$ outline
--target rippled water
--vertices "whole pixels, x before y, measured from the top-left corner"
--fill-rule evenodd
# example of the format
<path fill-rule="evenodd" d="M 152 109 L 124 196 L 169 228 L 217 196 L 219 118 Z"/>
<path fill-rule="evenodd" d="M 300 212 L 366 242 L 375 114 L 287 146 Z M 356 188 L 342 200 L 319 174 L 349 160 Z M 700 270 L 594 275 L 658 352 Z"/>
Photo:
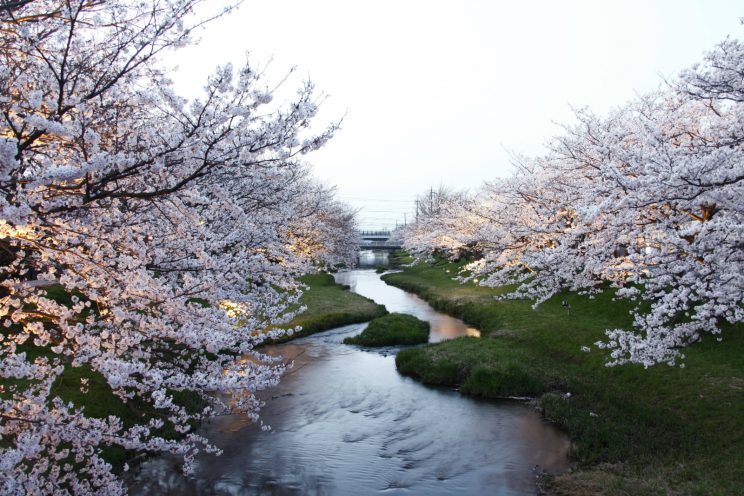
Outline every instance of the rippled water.
<path fill-rule="evenodd" d="M 394 350 L 368 351 L 342 344 L 342 338 L 359 333 L 366 324 L 355 324 L 273 347 L 268 351 L 294 361 L 294 367 L 277 387 L 263 393 L 266 404 L 261 416 L 273 429 L 266 433 L 242 416 L 223 417 L 204 426 L 201 432 L 225 452 L 221 457 L 204 456 L 198 459 L 195 474 L 187 479 L 177 473 L 177 460 L 162 458 L 147 461 L 130 490 L 137 494 L 337 494 L 341 495 L 388 494 L 470 494 L 519 495 L 535 493 L 535 466 L 552 473 L 567 469 L 568 439 L 535 412 L 517 403 L 476 401 L 451 390 L 427 388 L 395 371 Z M 387 306 L 388 310 L 413 314 L 432 323 L 432 341 L 478 332 L 459 321 L 435 312 L 424 301 L 381 282 L 373 270 L 356 270 L 337 275 L 337 280 Z"/>

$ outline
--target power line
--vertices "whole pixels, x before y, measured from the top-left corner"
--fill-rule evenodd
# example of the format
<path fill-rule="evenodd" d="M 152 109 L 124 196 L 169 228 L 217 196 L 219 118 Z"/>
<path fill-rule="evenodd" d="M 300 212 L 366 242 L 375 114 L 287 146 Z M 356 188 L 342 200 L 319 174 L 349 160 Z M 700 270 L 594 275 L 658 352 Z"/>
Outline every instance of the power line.
<path fill-rule="evenodd" d="M 367 210 L 365 207 L 364 211 L 367 212 L 375 214 L 385 214 L 393 212 L 406 212 L 409 210 L 408 209 L 388 210 Z M 413 211 L 413 208 L 409 209 Z"/>
<path fill-rule="evenodd" d="M 378 202 L 401 203 L 406 203 L 411 204 L 416 200 L 413 198 L 406 200 L 396 200 L 381 198 L 373 198 L 351 197 L 339 196 L 338 198 L 345 200 L 367 201 L 370 202 Z"/>

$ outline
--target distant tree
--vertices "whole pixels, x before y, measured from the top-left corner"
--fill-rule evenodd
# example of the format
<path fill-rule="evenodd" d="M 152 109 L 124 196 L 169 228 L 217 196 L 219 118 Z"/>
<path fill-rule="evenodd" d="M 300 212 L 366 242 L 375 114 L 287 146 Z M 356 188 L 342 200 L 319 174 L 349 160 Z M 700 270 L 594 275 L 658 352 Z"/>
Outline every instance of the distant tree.
<path fill-rule="evenodd" d="M 467 249 L 468 243 L 466 223 L 466 209 L 469 201 L 464 193 L 451 191 L 441 185 L 436 191 L 433 188 L 418 196 L 416 201 L 417 211 L 415 222 L 404 227 L 401 232 L 405 248 L 415 253 L 426 253 L 436 251 L 450 251 L 453 256 L 457 257 Z"/>
<path fill-rule="evenodd" d="M 254 393 L 277 382 L 284 366 L 254 349 L 263 339 L 283 332 L 275 329 L 293 315 L 286 310 L 298 297 L 296 277 L 313 263 L 334 262 L 349 255 L 348 241 L 353 239 L 353 213 L 311 180 L 301 156 L 327 143 L 337 126 L 312 135 L 307 130 L 318 109 L 310 82 L 301 87 L 294 102 L 275 103 L 262 75 L 248 66 L 219 68 L 208 80 L 202 98 L 189 103 L 175 94 L 157 61 L 160 52 L 186 44 L 194 27 L 190 13 L 201 0 L 150 0 L 138 2 L 111 0 L 42 0 L 0 2 L 0 254 L 0 378 L 0 494 L 122 494 L 126 489 L 100 454 L 106 445 L 144 452 L 181 453 L 188 465 L 199 449 L 217 450 L 191 431 L 192 421 L 228 411 L 245 411 L 255 418 L 259 403 Z M 82 367 L 103 378 L 117 398 L 153 414 L 139 423 L 123 425 L 122 419 L 90 417 L 80 405 L 65 402 L 54 393 L 54 385 L 72 369 Z M 199 395 L 209 406 L 193 412 L 177 399 L 183 392 Z M 183 435 L 176 438 L 161 435 L 164 424 Z M 68 302 L 50 297 L 49 289 L 61 289 Z"/>

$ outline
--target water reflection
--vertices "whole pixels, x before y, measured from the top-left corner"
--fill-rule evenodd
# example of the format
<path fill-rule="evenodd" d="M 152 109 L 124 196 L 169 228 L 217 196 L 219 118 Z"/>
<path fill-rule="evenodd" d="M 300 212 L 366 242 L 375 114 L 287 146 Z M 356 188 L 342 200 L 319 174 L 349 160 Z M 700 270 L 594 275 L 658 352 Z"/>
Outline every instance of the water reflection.
<path fill-rule="evenodd" d="M 466 494 L 519 495 L 535 493 L 533 466 L 537 465 L 551 473 L 567 469 L 568 439 L 533 411 L 515 403 L 478 402 L 452 391 L 428 388 L 397 374 L 392 354 L 368 352 L 341 343 L 345 337 L 359 333 L 366 324 L 355 324 L 269 348 L 267 352 L 293 360 L 295 365 L 278 386 L 261 394 L 266 403 L 261 416 L 273 429 L 266 433 L 243 416 L 221 417 L 204 426 L 201 433 L 225 451 L 221 457 L 205 456 L 198 458 L 194 476 L 187 478 L 179 474 L 175 460 L 163 457 L 146 462 L 130 489 L 133 494 L 226 495 L 415 494 Z M 415 308 L 404 292 L 386 292 L 375 284 L 373 271 L 354 271 L 337 277 L 366 295 L 374 288 L 376 300 L 395 312 L 407 308 L 413 313 L 436 320 L 435 312 Z M 443 329 L 455 329 L 454 324 L 443 324 Z M 441 339 L 450 331 L 437 330 Z"/>
<path fill-rule="evenodd" d="M 335 278 L 338 283 L 350 286 L 351 290 L 369 298 L 380 304 L 385 305 L 389 312 L 396 312 L 410 314 L 430 323 L 431 330 L 429 342 L 437 342 L 462 336 L 471 336 L 480 337 L 480 331 L 465 324 L 460 320 L 436 311 L 423 300 L 417 296 L 384 283 L 373 270 L 354 270 L 335 274 Z"/>
<path fill-rule="evenodd" d="M 386 251 L 363 250 L 359 252 L 358 260 L 358 264 L 360 268 L 380 267 L 378 266 L 389 267 L 389 253 Z"/>

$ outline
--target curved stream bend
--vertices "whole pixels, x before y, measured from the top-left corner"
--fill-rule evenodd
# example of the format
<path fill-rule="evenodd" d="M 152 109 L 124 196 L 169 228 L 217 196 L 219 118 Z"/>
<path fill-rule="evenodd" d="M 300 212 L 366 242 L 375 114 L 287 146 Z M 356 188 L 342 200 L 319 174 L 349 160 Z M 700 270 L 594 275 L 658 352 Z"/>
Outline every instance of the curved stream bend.
<path fill-rule="evenodd" d="M 260 415 L 273 429 L 266 433 L 243 416 L 222 417 L 204 426 L 201 433 L 225 451 L 221 457 L 205 456 L 198 459 L 195 474 L 187 479 L 177 473 L 177 461 L 164 457 L 147 461 L 130 489 L 136 494 L 282 494 L 426 494 L 467 494 L 518 495 L 535 494 L 535 466 L 552 473 L 566 470 L 569 441 L 561 432 L 544 422 L 537 413 L 515 402 L 483 402 L 464 397 L 453 391 L 428 388 L 396 373 L 392 350 L 368 351 L 342 344 L 343 338 L 359 333 L 367 324 L 354 324 L 271 347 L 270 352 L 295 360 L 295 366 L 277 387 L 263 393 L 266 404 Z M 459 321 L 435 311 L 420 298 L 384 284 L 372 270 L 355 270 L 337 274 L 337 280 L 395 312 L 410 313 L 432 324 L 432 342 L 478 332 Z"/>

